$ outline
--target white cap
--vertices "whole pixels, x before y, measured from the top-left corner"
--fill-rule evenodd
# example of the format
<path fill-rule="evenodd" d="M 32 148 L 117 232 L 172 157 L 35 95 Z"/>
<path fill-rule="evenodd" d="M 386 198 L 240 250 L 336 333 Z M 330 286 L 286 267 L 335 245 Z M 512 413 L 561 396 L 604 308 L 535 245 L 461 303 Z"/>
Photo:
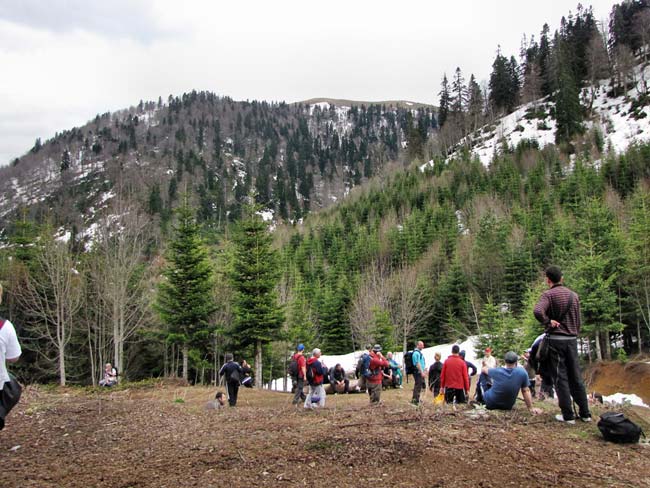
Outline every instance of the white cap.
<path fill-rule="evenodd" d="M 319 348 L 315 348 L 314 350 L 313 348 L 312 355 L 315 356 L 319 355 L 321 354 L 321 350 Z"/>

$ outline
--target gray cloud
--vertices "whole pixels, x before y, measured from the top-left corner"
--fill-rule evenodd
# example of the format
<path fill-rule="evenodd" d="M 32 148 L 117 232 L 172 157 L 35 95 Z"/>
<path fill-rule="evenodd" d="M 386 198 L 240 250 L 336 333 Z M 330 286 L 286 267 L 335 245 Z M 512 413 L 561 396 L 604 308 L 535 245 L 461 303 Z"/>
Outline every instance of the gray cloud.
<path fill-rule="evenodd" d="M 39 0 L 0 0 L 0 18 L 9 22 L 39 30 L 44 30 L 58 34 L 75 31 L 83 31 L 109 38 L 126 38 L 146 43 L 172 34 L 170 30 L 163 29 L 158 23 L 151 8 L 142 0 L 65 0 L 61 1 Z"/>

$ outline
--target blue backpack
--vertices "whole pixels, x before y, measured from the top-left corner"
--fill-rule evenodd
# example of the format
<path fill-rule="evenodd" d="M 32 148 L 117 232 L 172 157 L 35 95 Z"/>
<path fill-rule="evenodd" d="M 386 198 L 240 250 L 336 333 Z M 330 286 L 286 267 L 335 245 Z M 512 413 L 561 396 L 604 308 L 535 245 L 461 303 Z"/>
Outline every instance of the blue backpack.
<path fill-rule="evenodd" d="M 366 353 L 362 356 L 361 369 L 361 373 L 365 378 L 369 378 L 373 376 L 373 372 L 370 369 L 370 365 L 371 359 L 370 354 Z"/>

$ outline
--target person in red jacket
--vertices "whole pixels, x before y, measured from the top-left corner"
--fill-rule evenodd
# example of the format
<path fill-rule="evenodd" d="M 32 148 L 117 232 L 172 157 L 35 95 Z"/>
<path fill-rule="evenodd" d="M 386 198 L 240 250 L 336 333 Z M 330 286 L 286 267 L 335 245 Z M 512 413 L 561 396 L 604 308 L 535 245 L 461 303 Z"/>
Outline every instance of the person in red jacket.
<path fill-rule="evenodd" d="M 440 382 L 441 388 L 445 395 L 445 399 L 446 403 L 466 403 L 470 386 L 466 363 L 459 355 L 460 350 L 458 345 L 452 346 L 452 355 L 447 358 L 443 365 Z"/>
<path fill-rule="evenodd" d="M 296 361 L 298 374 L 295 379 L 294 390 L 294 397 L 292 403 L 294 406 L 305 401 L 306 397 L 304 390 L 304 385 L 306 377 L 306 359 L 304 356 L 304 345 L 300 343 L 297 347 L 296 352 L 291 359 Z"/>
<path fill-rule="evenodd" d="M 380 345 L 376 344 L 370 354 L 370 365 L 369 367 L 371 375 L 370 377 L 366 378 L 366 386 L 370 399 L 370 404 L 379 403 L 382 389 L 383 369 L 390 366 L 390 364 L 381 353 L 382 349 Z"/>

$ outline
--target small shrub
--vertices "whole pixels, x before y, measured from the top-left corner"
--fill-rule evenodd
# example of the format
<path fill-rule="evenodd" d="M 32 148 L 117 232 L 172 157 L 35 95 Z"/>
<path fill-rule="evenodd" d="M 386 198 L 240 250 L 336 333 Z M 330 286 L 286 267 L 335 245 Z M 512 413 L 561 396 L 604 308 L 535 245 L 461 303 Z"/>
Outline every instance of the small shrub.
<path fill-rule="evenodd" d="M 622 363 L 625 364 L 628 360 L 628 356 L 624 349 L 621 348 L 616 350 L 616 359 Z"/>
<path fill-rule="evenodd" d="M 537 125 L 537 130 L 551 130 L 551 127 L 544 121 L 539 121 Z"/>
<path fill-rule="evenodd" d="M 524 132 L 525 128 L 521 125 L 519 124 L 515 127 L 514 132 Z"/>
<path fill-rule="evenodd" d="M 174 403 L 180 404 L 184 404 L 185 402 L 185 400 L 181 398 L 176 398 L 174 401 Z"/>

